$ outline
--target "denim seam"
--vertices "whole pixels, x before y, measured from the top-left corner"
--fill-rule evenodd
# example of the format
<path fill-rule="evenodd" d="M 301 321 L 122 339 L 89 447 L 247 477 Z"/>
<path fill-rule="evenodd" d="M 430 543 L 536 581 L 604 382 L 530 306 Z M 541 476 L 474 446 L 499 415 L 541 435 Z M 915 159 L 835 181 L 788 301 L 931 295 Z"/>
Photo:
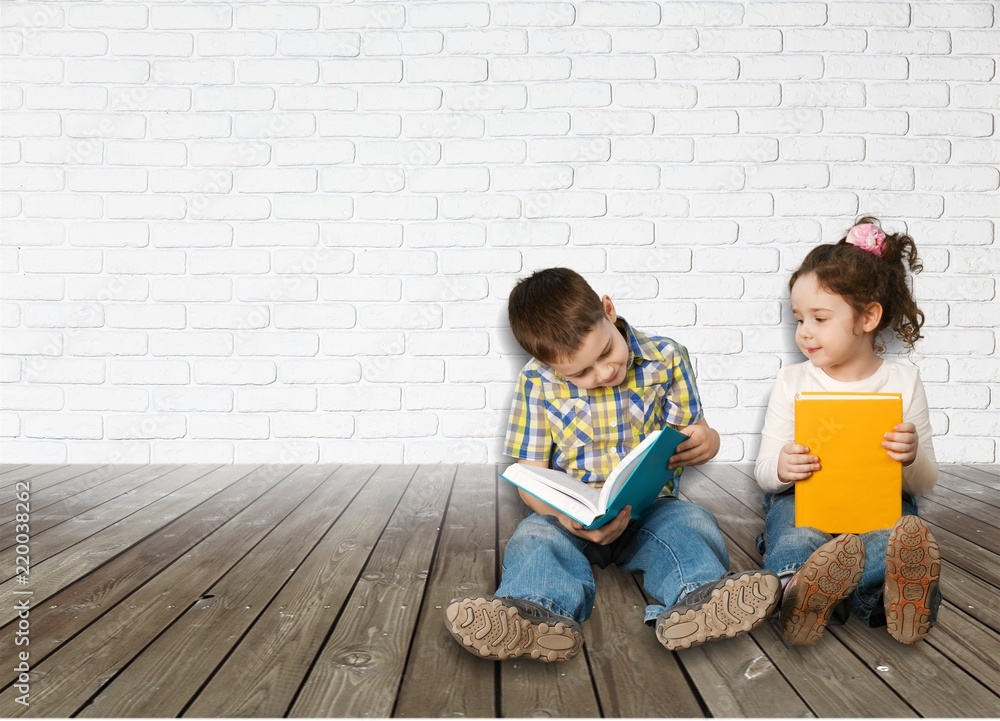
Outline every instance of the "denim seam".
<path fill-rule="evenodd" d="M 679 579 L 679 593 L 677 599 L 680 599 L 698 587 L 698 584 L 694 584 L 685 580 L 682 565 L 677 558 L 670 546 L 666 544 L 656 535 L 644 528 L 640 528 L 638 532 L 646 534 L 654 540 L 665 552 L 669 554 L 677 571 Z M 666 599 L 660 599 L 662 602 Z"/>
<path fill-rule="evenodd" d="M 541 606 L 546 610 L 559 616 L 567 618 L 579 623 L 572 614 L 568 612 L 552 600 L 546 597 L 535 594 L 520 599 L 535 603 Z"/>

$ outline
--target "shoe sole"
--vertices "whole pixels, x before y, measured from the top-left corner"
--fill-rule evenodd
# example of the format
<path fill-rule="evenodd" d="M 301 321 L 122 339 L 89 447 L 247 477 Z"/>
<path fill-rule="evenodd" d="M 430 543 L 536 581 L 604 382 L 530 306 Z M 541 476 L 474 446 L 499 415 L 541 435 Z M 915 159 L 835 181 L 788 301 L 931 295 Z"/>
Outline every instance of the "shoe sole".
<path fill-rule="evenodd" d="M 890 533 L 886 554 L 886 574 L 884 586 L 884 599 L 888 631 L 899 643 L 914 644 L 925 638 L 931 628 L 932 604 L 938 585 L 941 563 L 940 552 L 936 540 L 923 520 L 909 514 L 899 521 Z"/>
<path fill-rule="evenodd" d="M 683 612 L 677 611 L 656 624 L 656 633 L 658 641 L 671 651 L 681 650 L 716 639 L 731 638 L 754 630 L 770 616 L 780 600 L 781 581 L 773 574 L 755 573 L 727 580 L 723 587 L 713 590 L 709 598 L 703 605 Z"/>
<path fill-rule="evenodd" d="M 829 542 L 813 553 L 798 573 L 799 577 L 792 596 L 783 605 L 780 617 L 782 633 L 787 642 L 793 645 L 806 646 L 815 645 L 823 636 L 833 609 L 853 592 L 861 580 L 864 571 L 865 551 L 863 542 L 855 535 L 846 535 Z"/>
<path fill-rule="evenodd" d="M 562 623 L 550 624 L 533 622 L 522 617 L 517 607 L 504 604 L 500 599 L 466 598 L 453 603 L 445 610 L 449 631 L 467 650 L 481 657 L 496 660 L 503 660 L 525 656 L 545 662 L 556 662 L 569 660 L 577 655 L 583 644 L 583 634 L 572 626 Z"/>

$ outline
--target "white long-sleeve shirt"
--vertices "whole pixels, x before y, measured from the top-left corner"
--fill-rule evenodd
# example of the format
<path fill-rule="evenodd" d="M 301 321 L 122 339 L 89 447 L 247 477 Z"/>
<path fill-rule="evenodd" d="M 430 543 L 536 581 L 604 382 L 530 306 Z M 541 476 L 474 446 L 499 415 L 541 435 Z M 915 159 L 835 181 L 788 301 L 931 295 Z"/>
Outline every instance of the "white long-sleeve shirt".
<path fill-rule="evenodd" d="M 885 359 L 879 369 L 870 377 L 859 381 L 847 382 L 835 380 L 808 361 L 783 368 L 779 372 L 770 397 L 763 428 L 761 444 L 755 466 L 755 477 L 761 488 L 770 493 L 780 493 L 789 489 L 795 484 L 780 482 L 777 472 L 778 460 L 781 448 L 794 441 L 794 400 L 796 393 L 803 391 L 838 392 L 870 392 L 901 393 L 903 406 L 903 421 L 915 424 L 918 437 L 918 454 L 911 465 L 903 468 L 902 478 L 904 490 L 916 496 L 926 494 L 937 482 L 938 474 L 925 391 L 916 368 Z"/>

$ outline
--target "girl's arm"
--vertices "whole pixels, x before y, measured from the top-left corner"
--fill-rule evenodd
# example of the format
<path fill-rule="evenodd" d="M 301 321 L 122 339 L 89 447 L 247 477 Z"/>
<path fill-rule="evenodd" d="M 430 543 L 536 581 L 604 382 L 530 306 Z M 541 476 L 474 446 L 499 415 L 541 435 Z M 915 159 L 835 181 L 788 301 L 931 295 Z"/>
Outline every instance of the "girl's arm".
<path fill-rule="evenodd" d="M 932 432 L 926 395 L 919 375 L 916 375 L 909 406 L 905 413 L 904 421 L 915 425 L 918 439 L 917 455 L 911 464 L 903 468 L 903 486 L 905 490 L 916 496 L 924 495 L 930 491 L 938 480 L 938 469 L 932 439 Z"/>
<path fill-rule="evenodd" d="M 778 464 L 780 452 L 784 446 L 794 440 L 794 389 L 787 383 L 784 371 L 779 371 L 768 404 L 763 428 L 761 432 L 761 442 L 755 466 L 755 478 L 762 489 L 769 493 L 780 493 L 791 488 L 793 483 L 783 483 L 778 476 Z"/>

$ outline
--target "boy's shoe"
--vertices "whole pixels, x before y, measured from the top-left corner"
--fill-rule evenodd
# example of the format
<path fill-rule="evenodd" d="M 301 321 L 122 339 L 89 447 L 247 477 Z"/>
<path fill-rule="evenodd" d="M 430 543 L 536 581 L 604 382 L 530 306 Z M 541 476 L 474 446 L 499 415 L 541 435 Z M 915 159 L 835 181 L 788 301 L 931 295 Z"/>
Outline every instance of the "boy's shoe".
<path fill-rule="evenodd" d="M 454 599 L 446 609 L 446 621 L 449 631 L 471 653 L 494 660 L 502 660 L 524 656 L 545 662 L 566 661 L 576 656 L 582 647 L 583 638 L 581 625 L 569 618 L 553 614 L 536 603 L 519 599 L 481 595 Z"/>
<path fill-rule="evenodd" d="M 941 565 L 940 553 L 936 540 L 923 520 L 913 515 L 904 515 L 890 531 L 886 553 L 886 574 L 884 584 L 884 599 L 886 619 L 889 633 L 900 643 L 913 644 L 925 638 L 935 618 L 940 601 L 937 591 Z"/>
<path fill-rule="evenodd" d="M 697 588 L 659 616 L 656 622 L 656 637 L 670 651 L 688 648 L 714 639 L 734 637 L 749 632 L 761 625 L 773 612 L 781 597 L 781 583 L 776 575 L 768 571 L 760 570 L 726 574 L 720 579 Z"/>
<path fill-rule="evenodd" d="M 780 614 L 780 625 L 785 640 L 792 645 L 810 646 L 816 644 L 822 637 L 834 609 L 855 590 L 862 577 L 865 565 L 865 547 L 860 538 L 853 534 L 844 534 L 833 539 L 819 547 L 793 575 L 784 592 Z"/>

